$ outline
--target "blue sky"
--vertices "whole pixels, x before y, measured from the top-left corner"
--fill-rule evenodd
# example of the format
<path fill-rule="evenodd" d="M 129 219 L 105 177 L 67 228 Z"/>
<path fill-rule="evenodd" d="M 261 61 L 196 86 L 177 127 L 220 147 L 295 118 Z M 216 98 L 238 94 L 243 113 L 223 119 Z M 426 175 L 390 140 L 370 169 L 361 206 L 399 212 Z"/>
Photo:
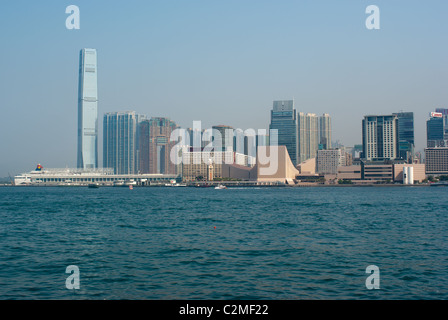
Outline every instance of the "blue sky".
<path fill-rule="evenodd" d="M 131 110 L 151 116 L 168 116 L 183 127 L 191 127 L 193 120 L 201 120 L 206 128 L 219 123 L 241 128 L 267 129 L 273 100 L 294 99 L 297 111 L 331 114 L 333 123 L 333 137 L 348 146 L 361 142 L 361 120 L 365 114 L 388 114 L 402 110 L 414 112 L 417 150 L 425 146 L 425 123 L 429 112 L 438 107 L 448 107 L 447 1 L 314 0 L 280 1 L 262 0 L 190 1 L 65 1 L 3 1 L 0 13 L 0 38 L 2 45 L 0 52 L 0 177 L 32 170 L 38 162 L 47 167 L 76 167 L 78 61 L 80 48 L 90 47 L 98 50 L 100 161 L 102 146 L 102 117 L 105 112 Z M 67 30 L 65 8 L 72 4 L 81 8 L 81 30 Z M 381 30 L 366 30 L 366 7 L 372 3 L 380 8 Z"/>

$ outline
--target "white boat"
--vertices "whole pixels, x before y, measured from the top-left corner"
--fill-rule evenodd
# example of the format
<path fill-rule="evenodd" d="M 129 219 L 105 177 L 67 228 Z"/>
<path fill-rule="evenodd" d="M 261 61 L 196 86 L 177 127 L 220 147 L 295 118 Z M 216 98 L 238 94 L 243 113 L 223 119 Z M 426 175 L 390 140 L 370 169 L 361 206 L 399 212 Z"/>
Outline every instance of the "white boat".
<path fill-rule="evenodd" d="M 214 188 L 216 189 L 227 189 L 227 187 L 223 185 L 218 185 L 218 186 Z"/>
<path fill-rule="evenodd" d="M 176 184 L 165 184 L 166 187 L 185 187 L 188 185 L 184 184 L 174 183 Z"/>

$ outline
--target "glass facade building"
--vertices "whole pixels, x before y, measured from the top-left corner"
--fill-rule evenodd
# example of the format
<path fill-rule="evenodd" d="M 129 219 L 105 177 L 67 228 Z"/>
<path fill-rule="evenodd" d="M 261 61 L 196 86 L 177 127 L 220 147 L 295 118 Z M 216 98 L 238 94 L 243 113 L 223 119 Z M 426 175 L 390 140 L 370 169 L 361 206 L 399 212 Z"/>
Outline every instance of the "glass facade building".
<path fill-rule="evenodd" d="M 298 165 L 298 129 L 297 114 L 295 109 L 293 100 L 287 100 L 283 101 L 273 101 L 273 108 L 271 111 L 271 120 L 269 128 L 271 130 L 277 130 L 278 134 L 278 145 L 282 145 L 286 146 L 288 152 L 291 160 L 294 165 Z"/>
<path fill-rule="evenodd" d="M 77 160 L 77 167 L 84 169 L 94 169 L 98 168 L 98 103 L 97 80 L 97 53 L 95 49 L 82 49 L 80 53 L 79 68 L 78 106 L 78 137 Z"/>
<path fill-rule="evenodd" d="M 414 144 L 415 146 L 414 137 L 414 116 L 413 112 L 400 112 L 392 114 L 398 117 L 398 132 L 399 148 L 398 146 L 399 152 L 398 157 L 405 160 L 409 163 L 413 163 L 414 151 Z"/>
<path fill-rule="evenodd" d="M 444 134 L 445 146 L 447 146 L 448 144 L 446 141 L 448 141 L 448 109 L 446 108 L 436 108 L 436 113 L 442 113 L 442 115 L 444 119 Z"/>
<path fill-rule="evenodd" d="M 319 142 L 322 146 L 323 149 L 329 149 L 332 147 L 332 143 L 331 132 L 332 134 L 331 127 L 331 119 L 330 115 L 326 113 L 319 117 Z"/>
<path fill-rule="evenodd" d="M 432 147 L 440 147 L 444 146 L 444 135 L 445 119 L 442 117 L 431 117 L 427 122 L 427 147 L 431 148 Z"/>
<path fill-rule="evenodd" d="M 134 174 L 139 172 L 139 168 L 138 145 L 139 141 L 138 132 L 138 126 L 141 120 L 145 118 L 144 116 L 136 114 L 135 112 L 114 112 L 104 114 L 103 127 L 103 168 L 113 168 L 115 174 Z"/>

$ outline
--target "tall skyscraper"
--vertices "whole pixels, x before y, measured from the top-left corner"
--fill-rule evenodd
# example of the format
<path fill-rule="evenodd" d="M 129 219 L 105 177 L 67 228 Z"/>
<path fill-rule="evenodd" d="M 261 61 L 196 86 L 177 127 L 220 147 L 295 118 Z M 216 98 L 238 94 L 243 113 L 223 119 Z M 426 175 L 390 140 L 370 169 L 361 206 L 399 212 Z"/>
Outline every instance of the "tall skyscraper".
<path fill-rule="evenodd" d="M 179 127 L 174 122 L 167 118 L 154 117 L 149 120 L 143 121 L 140 126 L 140 162 L 140 173 L 161 174 L 176 174 L 177 172 L 176 165 L 170 159 L 171 149 L 176 145 L 176 141 L 170 141 L 172 131 Z"/>
<path fill-rule="evenodd" d="M 329 149 L 332 147 L 331 142 L 332 144 L 332 139 L 331 132 L 332 134 L 331 127 L 331 118 L 329 114 L 326 113 L 319 117 L 319 144 L 321 144 L 324 150 L 325 149 Z"/>
<path fill-rule="evenodd" d="M 427 147 L 431 148 L 434 147 L 445 147 L 445 141 L 446 141 L 445 137 L 448 138 L 445 134 L 445 130 L 447 126 L 446 123 L 445 118 L 442 113 L 432 112 L 429 120 L 427 120 Z"/>
<path fill-rule="evenodd" d="M 441 113 L 444 119 L 444 134 L 445 146 L 448 146 L 448 109 L 446 108 L 436 108 L 436 113 Z"/>
<path fill-rule="evenodd" d="M 398 117 L 398 129 L 399 149 L 399 153 L 398 157 L 405 160 L 409 163 L 413 163 L 414 149 L 414 116 L 413 112 L 401 112 L 397 113 L 392 114 Z"/>
<path fill-rule="evenodd" d="M 299 159 L 299 163 L 303 162 L 309 159 L 315 158 L 318 149 L 319 143 L 319 119 L 317 115 L 313 113 L 308 113 L 298 112 L 297 116 L 298 120 L 298 141 Z"/>
<path fill-rule="evenodd" d="M 136 114 L 135 112 L 113 112 L 104 114 L 103 131 L 103 167 L 112 168 L 116 174 L 131 174 L 138 173 L 139 162 L 138 151 L 139 140 L 138 133 L 138 125 L 144 116 Z"/>
<path fill-rule="evenodd" d="M 436 108 L 435 112 L 437 113 L 441 113 L 443 117 L 447 118 L 448 116 L 448 109 L 446 108 Z"/>
<path fill-rule="evenodd" d="M 77 167 L 84 169 L 94 169 L 98 168 L 98 103 L 97 80 L 97 53 L 95 49 L 82 49 L 80 53 L 79 68 L 78 106 L 78 137 L 77 160 Z"/>
<path fill-rule="evenodd" d="M 285 100 L 281 101 L 273 101 L 273 108 L 271 111 L 271 122 L 269 128 L 271 130 L 278 130 L 278 145 L 282 145 L 286 146 L 288 152 L 292 162 L 295 165 L 299 164 L 298 159 L 299 159 L 298 152 L 298 129 L 297 114 L 295 109 L 293 100 Z"/>
<path fill-rule="evenodd" d="M 146 174 L 150 172 L 150 166 L 149 168 L 150 162 L 149 160 L 150 156 L 150 120 L 144 120 L 140 122 L 138 128 L 138 132 L 139 140 L 138 144 L 139 156 L 139 173 Z"/>
<path fill-rule="evenodd" d="M 221 135 L 221 141 L 215 140 L 215 137 L 213 139 L 213 146 L 215 149 L 215 151 L 233 151 L 234 147 L 234 131 L 233 127 L 225 125 L 217 125 L 212 127 L 213 132 L 214 136 L 216 131 L 217 132 Z"/>
<path fill-rule="evenodd" d="M 363 158 L 368 161 L 383 160 L 393 160 L 398 158 L 399 143 L 398 134 L 398 117 L 395 115 L 367 115 L 362 121 L 363 151 Z"/>
<path fill-rule="evenodd" d="M 205 143 L 202 140 L 204 130 L 197 129 L 191 128 L 185 129 L 188 134 L 189 141 L 188 139 L 187 144 L 190 148 L 194 148 L 191 150 L 195 152 L 200 152 L 204 146 Z"/>

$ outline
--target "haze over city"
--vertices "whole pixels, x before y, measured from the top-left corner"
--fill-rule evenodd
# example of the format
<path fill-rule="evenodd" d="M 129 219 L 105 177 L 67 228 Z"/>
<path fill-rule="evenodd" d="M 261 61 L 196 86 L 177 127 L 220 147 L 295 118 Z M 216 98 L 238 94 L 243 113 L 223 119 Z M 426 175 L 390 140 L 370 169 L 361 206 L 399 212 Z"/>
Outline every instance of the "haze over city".
<path fill-rule="evenodd" d="M 102 148 L 102 117 L 105 112 L 131 110 L 150 116 L 169 117 L 182 127 L 191 127 L 194 120 L 201 120 L 204 127 L 220 124 L 241 128 L 268 129 L 273 100 L 294 100 L 298 112 L 328 113 L 332 116 L 333 138 L 348 146 L 361 143 L 361 120 L 365 114 L 389 114 L 403 110 L 414 112 L 416 150 L 424 149 L 426 140 L 425 125 L 429 112 L 438 107 L 448 108 L 448 72 L 445 16 L 448 6 L 445 1 L 431 1 L 424 4 L 418 1 L 347 1 L 335 3 L 331 1 L 228 1 L 222 2 L 200 1 L 179 2 L 155 1 L 134 1 L 103 3 L 89 1 L 32 3 L 16 1 L 3 6 L 0 15 L 1 40 L 5 47 L 0 53 L 2 114 L 0 126 L 0 177 L 31 170 L 38 162 L 47 167 L 76 167 L 78 70 L 79 50 L 88 47 L 98 50 L 98 77 L 99 155 Z M 381 9 L 381 30 L 367 30 L 365 8 L 370 4 L 376 4 Z M 67 30 L 65 9 L 71 3 L 81 8 L 81 30 Z"/>

